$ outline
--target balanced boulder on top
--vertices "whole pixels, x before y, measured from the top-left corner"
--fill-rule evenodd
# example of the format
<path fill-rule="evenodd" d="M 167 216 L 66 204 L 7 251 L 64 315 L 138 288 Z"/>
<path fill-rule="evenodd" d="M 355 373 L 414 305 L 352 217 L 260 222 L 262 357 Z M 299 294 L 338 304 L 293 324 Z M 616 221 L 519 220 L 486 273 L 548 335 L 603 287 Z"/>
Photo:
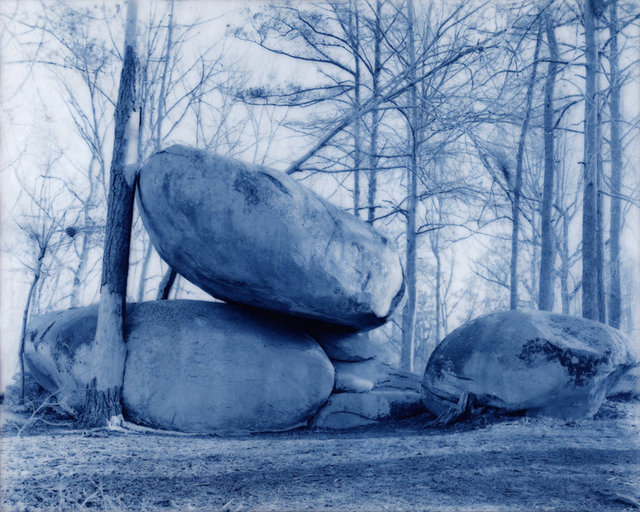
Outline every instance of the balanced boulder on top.
<path fill-rule="evenodd" d="M 366 328 L 379 325 L 391 314 L 402 296 L 404 287 L 401 263 L 388 241 L 367 224 L 334 206 L 287 175 L 268 168 L 247 164 L 188 147 L 174 146 L 154 154 L 140 170 L 137 190 L 141 216 L 152 241 L 162 258 L 183 276 L 217 298 L 357 328 Z"/>
<path fill-rule="evenodd" d="M 604 399 L 624 373 L 639 363 L 631 351 L 631 342 L 622 332 L 602 324 L 581 318 L 538 311 L 510 311 L 485 315 L 465 324 L 449 334 L 433 352 L 428 362 L 423 381 L 423 400 L 427 408 L 440 417 L 449 416 L 456 408 L 460 413 L 471 396 L 476 404 L 493 407 L 506 411 L 524 411 L 565 418 L 581 418 L 591 416 L 597 412 Z"/>

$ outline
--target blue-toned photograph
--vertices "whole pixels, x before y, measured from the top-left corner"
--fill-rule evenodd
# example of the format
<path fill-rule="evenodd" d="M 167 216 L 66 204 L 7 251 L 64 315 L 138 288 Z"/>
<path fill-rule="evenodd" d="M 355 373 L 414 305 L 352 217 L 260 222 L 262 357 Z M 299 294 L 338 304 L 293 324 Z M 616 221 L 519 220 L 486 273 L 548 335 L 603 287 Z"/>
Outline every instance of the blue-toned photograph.
<path fill-rule="evenodd" d="M 636 0 L 29 0 L 0 1 L 0 509 L 4 512 L 74 511 L 141 512 L 428 512 L 630 511 L 640 509 L 640 2 Z"/>

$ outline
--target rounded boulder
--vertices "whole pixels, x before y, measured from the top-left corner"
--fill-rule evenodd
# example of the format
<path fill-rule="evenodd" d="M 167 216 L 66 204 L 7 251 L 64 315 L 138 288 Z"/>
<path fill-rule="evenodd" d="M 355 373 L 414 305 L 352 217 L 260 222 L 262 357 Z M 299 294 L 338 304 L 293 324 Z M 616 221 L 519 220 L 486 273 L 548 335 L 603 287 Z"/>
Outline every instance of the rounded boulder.
<path fill-rule="evenodd" d="M 593 416 L 598 410 L 606 396 L 626 371 L 637 364 L 637 359 L 631 353 L 631 341 L 622 332 L 602 324 L 581 318 L 538 311 L 510 311 L 485 315 L 465 324 L 448 335 L 433 352 L 427 364 L 422 385 L 424 403 L 429 410 L 440 417 L 445 417 L 472 397 L 474 404 L 512 412 L 521 411 L 564 418 L 581 418 Z"/>
<path fill-rule="evenodd" d="M 404 293 L 404 279 L 400 260 L 388 241 L 363 221 L 331 204 L 287 175 L 274 170 L 229 159 L 204 151 L 182 146 L 173 146 L 151 156 L 139 172 L 137 194 L 142 219 L 152 241 L 162 258 L 184 277 L 215 297 L 228 301 L 348 326 L 360 329 L 382 324 L 393 311 Z"/>
<path fill-rule="evenodd" d="M 127 353 L 122 398 L 125 416 L 133 422 L 157 428 L 188 432 L 217 433 L 280 431 L 304 425 L 330 395 L 334 382 L 333 367 L 319 345 L 301 330 L 277 323 L 258 312 L 229 304 L 197 301 L 159 301 L 128 305 L 125 326 Z M 77 411 L 83 406 L 85 388 L 91 377 L 86 355 L 95 335 L 98 307 L 92 306 L 49 314 L 32 322 L 29 327 L 25 354 L 31 374 L 48 390 L 64 400 L 68 409 Z"/>

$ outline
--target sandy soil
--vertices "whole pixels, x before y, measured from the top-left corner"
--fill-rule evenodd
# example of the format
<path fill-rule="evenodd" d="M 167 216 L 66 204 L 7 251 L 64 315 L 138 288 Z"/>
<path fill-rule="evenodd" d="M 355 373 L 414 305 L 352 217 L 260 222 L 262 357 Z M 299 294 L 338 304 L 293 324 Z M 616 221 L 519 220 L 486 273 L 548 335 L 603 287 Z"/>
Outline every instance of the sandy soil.
<path fill-rule="evenodd" d="M 445 429 L 424 428 L 420 418 L 400 423 L 344 432 L 308 431 L 226 438 L 129 432 L 77 431 L 64 422 L 49 426 L 30 424 L 17 436 L 19 422 L 5 421 L 2 440 L 2 510 L 229 510 L 332 510 L 336 511 L 419 510 L 500 510 L 519 511 L 542 510 L 631 510 L 640 507 L 640 402 L 630 403 L 608 403 L 595 420 L 568 422 L 538 418 L 521 418 L 484 425 L 463 424 Z"/>

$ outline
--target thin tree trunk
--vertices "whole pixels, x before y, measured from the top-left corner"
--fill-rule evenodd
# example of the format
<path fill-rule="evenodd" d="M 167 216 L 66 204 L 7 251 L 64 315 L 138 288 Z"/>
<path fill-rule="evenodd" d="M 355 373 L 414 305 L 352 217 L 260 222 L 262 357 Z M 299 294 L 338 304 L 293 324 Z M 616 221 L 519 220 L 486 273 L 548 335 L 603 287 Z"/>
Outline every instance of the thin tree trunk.
<path fill-rule="evenodd" d="M 562 229 L 561 252 L 561 264 L 560 275 L 561 291 L 562 313 L 565 314 L 569 314 L 570 305 L 569 290 L 569 286 L 568 284 L 569 278 L 569 223 L 565 213 L 562 218 Z"/>
<path fill-rule="evenodd" d="M 407 170 L 407 195 L 408 199 L 406 229 L 406 262 L 405 267 L 407 300 L 403 314 L 403 336 L 401 354 L 401 367 L 407 371 L 413 371 L 415 346 L 415 323 L 417 298 L 416 273 L 416 249 L 417 241 L 416 226 L 418 155 L 419 135 L 420 126 L 418 111 L 416 85 L 409 90 L 409 113 L 408 134 L 410 142 L 410 161 Z M 413 0 L 408 0 L 407 5 L 408 16 L 409 64 L 411 71 L 411 80 L 415 75 L 415 59 L 414 13 Z"/>
<path fill-rule="evenodd" d="M 542 26 L 540 26 L 538 31 L 532 66 L 532 70 L 529 79 L 526 97 L 525 115 L 522 126 L 518 145 L 516 161 L 516 172 L 513 189 L 512 208 L 511 262 L 510 267 L 510 309 L 514 310 L 518 308 L 518 270 L 520 197 L 522 184 L 522 174 L 524 150 L 529 123 L 538 62 L 538 57 L 541 39 Z"/>
<path fill-rule="evenodd" d="M 145 253 L 143 259 L 140 278 L 139 283 L 137 299 L 138 303 L 144 301 L 144 299 L 146 288 L 147 272 L 149 261 L 150 261 L 153 249 L 153 246 L 150 240 L 148 240 L 148 244 L 145 250 Z"/>
<path fill-rule="evenodd" d="M 24 404 L 25 400 L 25 379 L 24 356 L 24 352 L 26 337 L 26 330 L 33 294 L 36 286 L 40 278 L 42 265 L 46 249 L 41 249 L 39 256 L 36 263 L 36 268 L 34 272 L 34 276 L 30 286 L 25 306 L 23 315 L 21 331 L 19 355 L 21 375 L 21 404 Z"/>
<path fill-rule="evenodd" d="M 371 130 L 369 154 L 369 167 L 368 200 L 368 211 L 367 222 L 373 224 L 375 217 L 375 198 L 377 190 L 378 137 L 378 127 L 380 119 L 380 113 L 378 108 L 371 109 Z M 382 37 L 380 24 L 381 10 L 381 0 L 376 0 L 376 12 L 374 40 L 374 66 L 372 78 L 372 98 L 374 102 L 378 101 L 379 93 L 379 84 L 381 65 L 381 41 Z"/>
<path fill-rule="evenodd" d="M 161 79 L 161 85 L 158 100 L 158 116 L 156 126 L 156 133 L 155 148 L 157 152 L 160 148 L 163 140 L 162 130 L 162 126 L 165 115 L 166 105 L 166 92 L 167 76 L 169 71 L 169 67 L 172 44 L 173 44 L 173 28 L 174 8 L 175 0 L 171 0 L 171 4 L 167 30 L 167 44 L 163 62 L 163 71 Z"/>
<path fill-rule="evenodd" d="M 549 50 L 549 60 L 545 85 L 544 122 L 544 144 L 545 164 L 541 221 L 541 252 L 538 309 L 549 311 L 553 310 L 554 290 L 554 262 L 555 258 L 553 238 L 552 211 L 555 164 L 554 137 L 554 90 L 558 58 L 556 37 L 551 15 L 546 15 L 546 31 Z"/>
<path fill-rule="evenodd" d="M 435 340 L 434 347 L 439 344 L 441 337 L 441 312 L 442 308 L 441 303 L 441 279 L 442 274 L 441 269 L 441 260 L 439 246 L 438 234 L 435 234 L 436 239 L 435 242 L 432 246 L 433 253 L 436 260 L 436 272 L 435 279 L 436 277 L 435 296 L 435 332 L 434 334 Z"/>
<path fill-rule="evenodd" d="M 167 300 L 171 291 L 173 285 L 176 279 L 177 273 L 173 268 L 169 267 L 162 280 L 159 287 L 157 296 L 157 300 Z"/>
<path fill-rule="evenodd" d="M 137 141 L 137 149 L 136 164 L 138 169 L 142 165 L 143 159 L 143 137 L 145 117 L 144 102 L 147 97 L 145 93 L 147 76 L 146 64 L 139 75 L 140 79 L 138 99 L 139 111 L 139 127 Z M 153 246 L 147 234 L 147 244 L 144 253 L 138 289 L 137 299 L 138 303 L 144 301 L 146 286 L 148 266 L 153 250 Z"/>
<path fill-rule="evenodd" d="M 621 293 L 620 260 L 621 206 L 620 198 L 622 167 L 622 149 L 620 131 L 621 116 L 620 111 L 620 79 L 618 67 L 618 34 L 619 30 L 617 14 L 617 0 L 610 0 L 610 24 L 609 28 L 610 36 L 609 54 L 610 76 L 610 96 L 609 100 L 610 124 L 611 173 L 610 226 L 609 257 L 610 261 L 608 313 L 608 324 L 619 329 L 621 322 Z"/>
<path fill-rule="evenodd" d="M 584 126 L 584 179 L 582 230 L 582 317 L 598 321 L 597 278 L 597 201 L 596 150 L 597 146 L 596 135 L 596 96 L 595 77 L 597 72 L 596 65 L 596 54 L 597 50 L 595 21 L 591 0 L 584 0 L 584 7 L 585 49 L 586 57 L 585 103 Z"/>
<path fill-rule="evenodd" d="M 70 307 L 78 307 L 81 301 L 80 298 L 83 287 L 83 282 L 90 251 L 89 242 L 89 234 L 86 230 L 90 229 L 92 223 L 89 214 L 90 206 L 94 200 L 93 168 L 96 161 L 95 155 L 92 155 L 89 165 L 88 179 L 89 183 L 89 191 L 87 199 L 83 206 L 83 218 L 82 243 L 79 261 L 74 273 L 72 289 L 70 300 Z"/>
<path fill-rule="evenodd" d="M 531 259 L 530 263 L 531 283 L 531 292 L 529 298 L 529 309 L 534 310 L 537 304 L 539 277 L 538 279 L 539 259 L 539 252 L 540 246 L 538 233 L 540 233 L 539 216 L 536 215 L 536 212 L 532 212 L 531 218 L 531 222 L 533 230 L 533 235 L 531 241 Z"/>
<path fill-rule="evenodd" d="M 353 122 L 354 144 L 354 167 L 353 171 L 354 175 L 353 206 L 354 216 L 360 217 L 360 178 L 361 156 L 361 136 L 360 99 L 361 75 L 359 49 L 359 15 L 357 6 L 357 2 L 352 2 L 353 22 L 352 49 L 354 57 L 354 65 L 355 69 L 354 78 L 354 103 Z"/>
<path fill-rule="evenodd" d="M 604 278 L 605 274 L 604 265 L 604 247 L 603 232 L 604 228 L 603 209 L 603 196 L 600 191 L 602 190 L 603 165 L 602 156 L 602 112 L 603 104 L 599 95 L 597 96 L 596 135 L 596 185 L 597 189 L 596 194 L 596 213 L 597 217 L 596 234 L 597 256 L 597 288 L 598 318 L 601 323 L 606 323 L 606 295 Z M 599 82 L 599 75 L 597 72 L 596 77 L 596 91 L 600 91 Z M 600 52 L 597 52 L 597 65 L 596 69 L 600 69 Z"/>
<path fill-rule="evenodd" d="M 125 167 L 136 163 L 137 151 L 132 149 L 135 144 L 132 124 L 135 118 L 132 114 L 135 104 L 136 55 L 135 47 L 137 12 L 137 0 L 128 0 L 124 58 L 115 113 L 115 129 L 109 193 L 98 319 L 95 340 L 89 357 L 92 379 L 87 387 L 85 403 L 80 419 L 80 424 L 87 427 L 105 426 L 121 421 L 122 408 L 120 401 L 126 351 L 124 339 L 124 321 L 134 196 L 134 191 L 125 178 Z"/>
<path fill-rule="evenodd" d="M 84 274 L 85 274 L 89 250 L 89 235 L 84 229 L 81 234 L 82 236 L 82 242 L 79 261 L 74 273 L 72 289 L 70 300 L 70 307 L 73 308 L 80 306 L 80 295 L 82 288 Z M 88 215 L 84 214 L 84 219 L 83 223 L 85 228 L 88 227 L 89 220 Z"/>

